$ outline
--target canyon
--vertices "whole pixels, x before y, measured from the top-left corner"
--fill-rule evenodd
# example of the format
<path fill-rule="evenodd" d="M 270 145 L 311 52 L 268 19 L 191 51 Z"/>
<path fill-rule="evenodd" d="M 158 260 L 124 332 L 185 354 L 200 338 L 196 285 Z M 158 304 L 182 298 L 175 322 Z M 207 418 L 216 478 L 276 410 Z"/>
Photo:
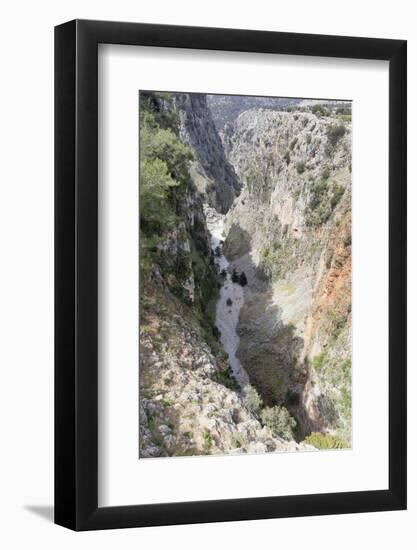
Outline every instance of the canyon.
<path fill-rule="evenodd" d="M 351 444 L 351 125 L 348 105 L 274 101 L 239 100 L 231 95 L 141 93 L 141 178 L 140 375 L 139 454 L 141 458 L 214 454 L 237 454 L 349 448 Z"/>

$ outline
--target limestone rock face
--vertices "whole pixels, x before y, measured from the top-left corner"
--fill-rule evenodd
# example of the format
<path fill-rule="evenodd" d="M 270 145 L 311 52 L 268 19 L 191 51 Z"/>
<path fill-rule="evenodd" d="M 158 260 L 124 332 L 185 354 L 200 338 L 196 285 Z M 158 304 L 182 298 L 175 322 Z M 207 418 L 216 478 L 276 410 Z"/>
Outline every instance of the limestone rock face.
<path fill-rule="evenodd" d="M 282 386 L 299 396 L 299 403 L 291 408 L 303 422 L 305 432 L 324 429 L 350 440 L 351 277 L 351 131 L 349 122 L 339 122 L 333 117 L 320 117 L 308 112 L 284 112 L 259 109 L 243 112 L 222 136 L 226 153 L 243 185 L 243 189 L 226 216 L 227 237 L 224 248 L 226 255 L 238 269 L 244 269 L 250 283 L 245 288 L 245 303 L 242 308 L 238 330 L 241 340 L 239 356 L 256 387 L 268 398 L 266 386 L 275 388 L 270 397 L 272 404 Z"/>
<path fill-rule="evenodd" d="M 194 159 L 180 195 L 175 197 L 176 188 L 170 189 L 175 199 L 175 222 L 156 239 L 141 240 L 151 250 L 153 259 L 141 283 L 140 322 L 140 429 L 139 454 L 141 458 L 217 454 L 237 454 L 313 450 L 310 446 L 300 442 L 313 430 L 340 436 L 350 444 L 351 255 L 351 129 L 348 121 L 301 111 L 285 112 L 272 109 L 250 109 L 232 117 L 218 134 L 205 95 L 176 93 L 163 100 L 155 98 L 156 108 L 170 116 L 173 109 L 180 123 L 176 136 L 192 150 Z M 262 399 L 264 407 L 286 407 L 298 422 L 291 442 L 274 435 L 264 419 L 250 410 L 235 379 L 231 378 L 230 359 L 222 348 L 216 306 L 219 302 L 219 289 L 235 269 L 247 279 L 242 291 L 243 299 L 235 319 L 239 341 L 236 355 Z M 218 239 L 219 249 L 217 257 L 207 225 L 207 204 L 223 215 L 225 232 Z M 229 275 L 219 269 L 219 252 L 228 260 Z"/>
<path fill-rule="evenodd" d="M 180 116 L 181 124 L 180 135 L 183 142 L 191 148 L 194 153 L 195 158 L 191 166 L 191 174 L 195 185 L 211 206 L 223 213 L 227 212 L 233 201 L 240 191 L 240 184 L 232 166 L 225 157 L 222 143 L 212 118 L 211 113 L 207 105 L 206 94 L 175 94 L 175 104 Z"/>

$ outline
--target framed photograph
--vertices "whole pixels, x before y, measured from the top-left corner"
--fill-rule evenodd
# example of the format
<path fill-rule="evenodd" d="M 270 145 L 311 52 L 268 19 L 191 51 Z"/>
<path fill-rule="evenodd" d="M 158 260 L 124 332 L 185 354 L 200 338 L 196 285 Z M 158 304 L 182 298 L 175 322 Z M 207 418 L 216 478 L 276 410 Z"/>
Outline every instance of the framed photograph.
<path fill-rule="evenodd" d="M 55 28 L 55 259 L 56 263 L 55 388 L 55 523 L 76 530 L 86 530 L 406 509 L 406 41 L 395 40 L 77 20 Z"/>

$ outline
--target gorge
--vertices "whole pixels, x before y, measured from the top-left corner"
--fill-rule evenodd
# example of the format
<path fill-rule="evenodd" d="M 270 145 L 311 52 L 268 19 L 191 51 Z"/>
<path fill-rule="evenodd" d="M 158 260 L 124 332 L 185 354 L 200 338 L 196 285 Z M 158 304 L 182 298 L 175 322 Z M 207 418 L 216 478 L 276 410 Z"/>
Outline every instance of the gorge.
<path fill-rule="evenodd" d="M 210 454 L 236 454 L 340 448 L 351 447 L 351 185 L 350 104 L 334 102 L 326 104 L 282 98 L 256 98 L 178 93 L 140 92 L 140 415 L 140 458 Z"/>

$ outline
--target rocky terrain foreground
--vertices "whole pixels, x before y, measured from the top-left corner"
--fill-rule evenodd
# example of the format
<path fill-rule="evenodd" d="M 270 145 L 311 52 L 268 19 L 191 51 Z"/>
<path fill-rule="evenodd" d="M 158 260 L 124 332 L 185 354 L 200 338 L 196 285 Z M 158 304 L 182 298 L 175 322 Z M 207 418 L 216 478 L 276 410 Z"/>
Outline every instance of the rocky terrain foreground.
<path fill-rule="evenodd" d="M 186 318 L 186 314 L 172 298 L 158 295 L 157 302 L 164 305 L 160 310 L 157 305 L 145 314 L 141 329 L 141 378 L 143 391 L 140 406 L 140 423 L 141 457 L 182 456 L 205 454 L 222 454 L 261 453 L 271 451 L 315 450 L 310 446 L 273 436 L 269 428 L 262 426 L 258 418 L 245 407 L 240 394 L 222 384 L 222 370 L 200 333 L 198 326 Z"/>

